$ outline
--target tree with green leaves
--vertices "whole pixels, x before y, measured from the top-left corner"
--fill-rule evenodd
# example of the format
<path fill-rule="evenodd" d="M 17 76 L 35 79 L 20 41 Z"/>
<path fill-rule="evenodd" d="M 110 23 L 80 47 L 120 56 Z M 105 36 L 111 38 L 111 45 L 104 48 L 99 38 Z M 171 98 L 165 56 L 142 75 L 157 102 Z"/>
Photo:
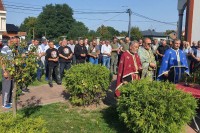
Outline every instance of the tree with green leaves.
<path fill-rule="evenodd" d="M 172 32 L 176 32 L 173 30 L 166 30 L 165 33 L 165 35 L 168 35 L 172 33 Z"/>
<path fill-rule="evenodd" d="M 112 36 L 118 36 L 120 32 L 114 28 L 110 26 L 107 26 L 107 28 L 109 32 Z"/>
<path fill-rule="evenodd" d="M 88 33 L 88 29 L 84 24 L 84 23 L 76 21 L 72 24 L 72 26 L 67 35 L 68 38 L 73 39 L 77 39 L 79 37 L 86 37 Z"/>
<path fill-rule="evenodd" d="M 120 31 L 120 36 L 126 36 L 124 37 L 128 36 L 128 32 L 126 31 L 122 31 L 121 33 Z"/>
<path fill-rule="evenodd" d="M 114 27 L 106 26 L 103 25 L 101 26 L 98 28 L 97 27 L 97 32 L 96 30 L 97 34 L 99 34 L 102 39 L 112 39 L 112 37 L 117 36 L 119 36 L 119 31 L 113 28 Z"/>
<path fill-rule="evenodd" d="M 20 91 L 22 87 L 26 87 L 31 84 L 34 79 L 37 68 L 37 56 L 34 51 L 32 51 L 27 54 L 20 52 L 19 46 L 22 50 L 23 49 L 26 47 L 27 47 L 27 43 L 24 41 L 25 42 L 21 42 L 20 45 L 13 43 L 9 46 L 10 50 L 12 50 L 12 58 L 8 58 L 8 56 L 6 55 L 1 55 L 0 57 L 1 65 L 4 71 L 9 74 L 8 78 L 14 80 L 14 85 L 12 93 L 13 111 L 13 116 L 16 117 L 17 107 L 17 92 L 21 92 Z"/>
<path fill-rule="evenodd" d="M 140 27 L 132 27 L 130 31 L 131 31 L 131 40 L 138 40 L 142 38 L 143 36 L 139 28 Z"/>
<path fill-rule="evenodd" d="M 35 29 L 37 38 L 38 37 L 42 37 L 44 35 L 49 38 L 52 39 L 56 37 L 63 36 L 63 35 L 67 35 L 75 21 L 73 17 L 73 11 L 71 7 L 70 7 L 66 4 L 58 4 L 52 5 L 54 4 L 50 4 L 43 7 L 43 10 L 39 15 L 37 19 L 36 30 Z"/>
<path fill-rule="evenodd" d="M 37 22 L 37 18 L 35 17 L 27 17 L 29 18 L 25 18 L 25 19 L 21 25 L 20 26 L 20 31 L 23 31 L 27 33 L 27 39 L 29 39 L 33 38 L 33 34 L 35 26 Z"/>
<path fill-rule="evenodd" d="M 96 31 L 92 30 L 89 30 L 89 31 L 86 37 L 90 40 L 96 39 L 96 37 L 100 37 L 99 36 Z"/>

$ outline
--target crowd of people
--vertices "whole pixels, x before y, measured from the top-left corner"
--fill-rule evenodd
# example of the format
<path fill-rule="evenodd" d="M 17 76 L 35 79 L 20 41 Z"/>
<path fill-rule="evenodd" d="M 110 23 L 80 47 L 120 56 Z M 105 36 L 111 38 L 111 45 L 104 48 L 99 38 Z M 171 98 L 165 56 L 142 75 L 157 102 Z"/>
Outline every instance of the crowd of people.
<path fill-rule="evenodd" d="M 7 41 L 9 42 L 1 48 L 1 54 L 5 55 L 9 58 L 12 58 L 13 54 L 10 46 L 14 44 L 20 53 L 28 53 L 34 49 L 37 56 L 37 60 L 38 66 L 36 76 L 37 74 L 37 80 L 40 81 L 43 74 L 45 74 L 45 78 L 48 82 L 50 87 L 53 87 L 53 78 L 59 86 L 62 84 L 62 79 L 64 76 L 64 71 L 70 69 L 72 65 L 89 62 L 95 65 L 100 64 L 108 68 L 113 75 L 117 75 L 117 85 L 115 94 L 119 97 L 120 93 L 118 89 L 121 85 L 136 79 L 148 78 L 152 80 L 168 80 L 174 83 L 179 82 L 182 74 L 185 73 L 189 74 L 189 71 L 193 72 L 197 70 L 200 64 L 200 40 L 198 43 L 194 42 L 190 46 L 190 43 L 185 41 L 182 42 L 178 39 L 173 41 L 163 40 L 158 41 L 157 39 L 152 40 L 148 38 L 142 39 L 137 40 L 139 41 L 131 41 L 129 37 L 124 37 L 126 38 L 118 40 L 116 36 L 111 40 L 100 40 L 98 43 L 96 39 L 89 42 L 88 39 L 72 40 L 62 39 L 64 40 L 59 41 L 59 45 L 55 45 L 53 41 L 50 41 L 45 38 L 41 38 L 41 45 L 40 40 L 36 39 L 32 40 L 31 44 L 25 49 L 20 49 L 19 37 L 14 37 Z M 8 78 L 8 72 L 3 66 L 2 71 L 2 103 L 4 108 L 10 108 L 11 98 L 11 92 L 13 84 L 13 80 Z M 159 71 L 157 75 L 157 73 L 159 67 Z"/>
<path fill-rule="evenodd" d="M 117 87 L 115 92 L 116 96 L 120 96 L 120 93 L 118 89 L 120 86 L 132 80 L 147 78 L 151 80 L 170 81 L 168 82 L 176 83 L 180 82 L 184 73 L 189 76 L 191 72 L 192 73 L 196 71 L 200 68 L 199 63 L 199 55 L 197 54 L 200 46 L 200 41 L 198 41 L 198 45 L 196 42 L 192 42 L 192 47 L 189 42 L 183 41 L 176 39 L 172 41 L 161 40 L 160 42 L 156 39 L 152 42 L 149 38 L 145 38 L 142 44 L 136 41 L 131 41 L 129 50 L 122 54 L 118 70 L 117 83 Z M 157 73 L 158 70 L 158 75 Z"/>

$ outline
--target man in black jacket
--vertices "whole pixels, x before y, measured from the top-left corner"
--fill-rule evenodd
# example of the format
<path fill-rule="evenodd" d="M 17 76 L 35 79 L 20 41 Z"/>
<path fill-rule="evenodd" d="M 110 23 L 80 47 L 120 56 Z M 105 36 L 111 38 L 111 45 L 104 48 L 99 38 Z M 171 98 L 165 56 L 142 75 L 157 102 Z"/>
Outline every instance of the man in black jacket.
<path fill-rule="evenodd" d="M 79 44 L 76 45 L 74 51 L 76 58 L 76 62 L 77 64 L 84 63 L 85 63 L 87 55 L 87 49 L 84 45 L 83 40 L 79 40 Z"/>

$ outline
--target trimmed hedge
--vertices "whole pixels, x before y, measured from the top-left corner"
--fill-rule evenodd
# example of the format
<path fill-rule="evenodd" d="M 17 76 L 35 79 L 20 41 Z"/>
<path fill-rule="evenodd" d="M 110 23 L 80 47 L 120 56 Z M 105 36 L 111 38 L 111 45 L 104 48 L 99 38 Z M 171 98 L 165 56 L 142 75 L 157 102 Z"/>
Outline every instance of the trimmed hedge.
<path fill-rule="evenodd" d="M 120 118 L 132 132 L 137 133 L 178 133 L 182 131 L 184 126 L 191 121 L 192 117 L 195 116 L 195 109 L 197 109 L 197 100 L 190 94 L 181 91 L 176 89 L 174 84 L 168 83 L 170 82 L 165 82 L 151 81 L 144 79 L 145 80 L 134 81 L 125 85 L 120 88 L 121 94 L 118 100 L 117 110 Z"/>
<path fill-rule="evenodd" d="M 97 104 L 106 96 L 106 92 L 108 91 L 111 80 L 111 77 L 110 72 L 106 67 L 99 65 L 94 65 L 90 63 L 85 63 L 87 64 L 79 64 L 74 66 L 67 71 L 66 72 L 65 76 L 66 88 L 70 94 L 70 100 L 73 105 L 86 105 Z"/>
<path fill-rule="evenodd" d="M 40 118 L 27 118 L 20 115 L 17 115 L 17 116 L 15 119 L 11 113 L 1 113 L 0 116 L 0 132 L 3 133 L 46 133 L 48 132 L 45 126 L 45 123 L 43 119 L 39 117 Z"/>
<path fill-rule="evenodd" d="M 186 74 L 182 75 L 182 79 L 181 82 L 184 82 L 190 84 L 200 84 L 200 69 L 197 69 L 196 71 L 190 74 L 190 76 L 189 76 Z"/>

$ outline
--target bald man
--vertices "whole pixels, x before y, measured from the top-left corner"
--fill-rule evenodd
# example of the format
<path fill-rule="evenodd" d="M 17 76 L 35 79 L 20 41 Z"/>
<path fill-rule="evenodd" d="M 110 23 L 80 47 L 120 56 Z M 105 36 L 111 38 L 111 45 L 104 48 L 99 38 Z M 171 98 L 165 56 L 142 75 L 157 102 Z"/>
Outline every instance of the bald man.
<path fill-rule="evenodd" d="M 141 78 L 144 79 L 144 78 L 148 78 L 152 80 L 153 80 L 154 75 L 155 77 L 154 73 L 156 68 L 156 62 L 155 57 L 151 49 L 151 40 L 149 38 L 145 38 L 144 41 L 143 46 L 140 47 L 138 51 L 139 56 L 142 64 L 142 67 L 143 69 Z"/>
<path fill-rule="evenodd" d="M 139 48 L 139 43 L 137 41 L 133 41 L 130 43 L 129 50 L 126 50 L 121 56 L 121 57 L 118 69 L 117 81 L 117 85 L 115 93 L 118 98 L 120 95 L 120 93 L 118 89 L 121 85 L 125 84 L 133 80 L 139 80 L 140 78 L 139 74 L 142 70 L 142 67 L 140 59 L 137 53 L 137 52 Z"/>

